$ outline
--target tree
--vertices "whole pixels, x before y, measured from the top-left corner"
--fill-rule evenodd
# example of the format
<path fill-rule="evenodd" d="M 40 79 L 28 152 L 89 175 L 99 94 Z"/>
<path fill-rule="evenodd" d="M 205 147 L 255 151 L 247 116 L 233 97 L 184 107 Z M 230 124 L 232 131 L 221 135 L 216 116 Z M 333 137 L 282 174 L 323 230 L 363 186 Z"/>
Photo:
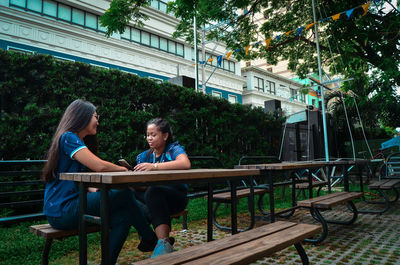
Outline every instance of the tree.
<path fill-rule="evenodd" d="M 361 0 L 350 1 L 342 0 L 316 0 L 317 21 L 329 17 L 327 21 L 319 23 L 320 54 L 324 68 L 328 68 L 331 74 L 354 78 L 354 81 L 346 83 L 343 87 L 344 91 L 351 90 L 359 96 L 360 108 L 372 104 L 379 104 L 381 114 L 386 113 L 386 108 L 398 110 L 393 105 L 398 104 L 399 99 L 395 91 L 396 87 L 400 87 L 400 55 L 399 51 L 400 39 L 400 12 L 388 1 L 373 1 L 365 15 L 362 6 L 365 2 Z M 304 27 L 313 22 L 311 0 L 298 1 L 292 0 L 177 0 L 170 3 L 168 7 L 180 20 L 173 37 L 182 37 L 189 41 L 193 41 L 193 17 L 196 16 L 198 25 L 206 25 L 213 21 L 224 21 L 220 27 L 215 27 L 207 32 L 207 39 L 222 41 L 227 44 L 227 49 L 234 51 L 235 58 L 248 60 L 258 58 L 265 58 L 270 64 L 275 64 L 281 60 L 288 60 L 290 70 L 297 73 L 301 78 L 305 78 L 307 74 L 318 71 L 316 55 L 314 26 L 307 30 L 303 29 L 296 37 L 297 29 Z M 101 23 L 108 27 L 107 35 L 115 31 L 122 31 L 130 18 L 139 18 L 141 4 L 147 1 L 119 0 L 113 0 L 109 11 L 101 17 Z M 391 115 L 379 115 L 383 124 L 390 124 L 396 122 Z M 356 7 L 350 17 L 343 12 Z M 330 17 L 342 12 L 339 19 L 334 21 Z M 264 41 L 272 38 L 267 50 Z M 257 22 L 260 16 L 265 18 L 262 24 Z M 244 47 L 251 45 L 246 55 Z M 112 19 L 113 16 L 122 17 L 118 19 Z M 124 7 L 129 6 L 129 13 Z M 119 9 L 112 7 L 117 5 Z M 279 34 L 280 40 L 276 38 Z M 253 45 L 259 41 L 258 45 Z"/>

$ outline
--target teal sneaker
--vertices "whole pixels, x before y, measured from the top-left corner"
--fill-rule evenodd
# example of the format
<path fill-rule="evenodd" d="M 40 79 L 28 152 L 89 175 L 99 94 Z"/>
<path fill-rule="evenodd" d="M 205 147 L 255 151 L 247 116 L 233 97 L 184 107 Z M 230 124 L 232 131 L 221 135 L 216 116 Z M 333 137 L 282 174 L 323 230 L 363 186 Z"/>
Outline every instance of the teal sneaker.
<path fill-rule="evenodd" d="M 159 239 L 151 257 L 152 258 L 166 254 L 173 252 L 173 248 L 169 242 L 164 239 Z"/>

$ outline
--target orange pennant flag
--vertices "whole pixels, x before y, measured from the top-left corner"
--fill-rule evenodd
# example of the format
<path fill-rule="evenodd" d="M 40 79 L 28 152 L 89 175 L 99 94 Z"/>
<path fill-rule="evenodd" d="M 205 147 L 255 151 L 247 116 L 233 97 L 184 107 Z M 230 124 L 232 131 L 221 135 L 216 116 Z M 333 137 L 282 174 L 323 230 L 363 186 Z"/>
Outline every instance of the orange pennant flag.
<path fill-rule="evenodd" d="M 362 6 L 362 7 L 364 11 L 363 15 L 361 16 L 365 16 L 366 15 L 368 10 L 371 3 L 372 2 L 369 2 L 363 5 Z"/>
<path fill-rule="evenodd" d="M 231 51 L 226 54 L 227 60 L 229 60 L 231 55 L 232 55 L 232 51 Z"/>
<path fill-rule="evenodd" d="M 214 59 L 215 58 L 210 58 L 209 57 L 208 62 L 212 63 Z"/>
<path fill-rule="evenodd" d="M 332 16 L 333 21 L 334 20 L 338 20 L 340 17 L 341 13 L 339 13 Z"/>
<path fill-rule="evenodd" d="M 315 23 L 315 22 L 308 24 L 305 29 L 306 30 L 307 30 L 316 24 Z"/>
<path fill-rule="evenodd" d="M 271 41 L 271 38 L 269 38 L 265 40 L 266 46 L 265 48 L 268 49 L 269 46 Z"/>
<path fill-rule="evenodd" d="M 293 31 L 291 30 L 287 32 L 284 34 L 287 36 Z"/>
<path fill-rule="evenodd" d="M 249 47 L 250 49 L 250 45 L 248 45 L 247 47 L 246 45 L 245 51 L 245 55 L 249 54 L 248 53 Z"/>

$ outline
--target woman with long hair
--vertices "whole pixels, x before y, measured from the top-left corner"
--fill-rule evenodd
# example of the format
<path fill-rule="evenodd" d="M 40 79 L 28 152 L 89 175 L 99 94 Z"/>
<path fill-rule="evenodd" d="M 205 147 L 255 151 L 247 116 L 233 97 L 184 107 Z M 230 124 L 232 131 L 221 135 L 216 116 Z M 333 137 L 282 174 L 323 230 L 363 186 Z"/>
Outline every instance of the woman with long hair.
<path fill-rule="evenodd" d="M 151 221 L 158 239 L 157 244 L 152 255 L 154 257 L 172 252 L 173 238 L 168 237 L 171 230 L 171 222 L 170 215 L 181 212 L 187 205 L 187 184 L 175 184 L 169 185 L 152 186 L 134 191 L 138 200 L 147 206 Z M 173 142 L 173 137 L 171 128 L 167 120 L 160 118 L 155 118 L 147 123 L 147 129 L 146 138 L 150 148 L 137 156 L 137 164 L 134 168 L 135 171 L 163 170 L 182 169 L 190 169 L 191 165 L 190 161 L 183 147 L 177 142 Z"/>
<path fill-rule="evenodd" d="M 47 162 L 43 170 L 42 177 L 46 183 L 43 210 L 51 226 L 57 229 L 65 230 L 78 228 L 79 218 L 79 208 L 78 189 L 73 181 L 59 180 L 59 174 L 65 172 L 78 172 L 93 171 L 97 172 L 108 171 L 128 171 L 125 168 L 103 160 L 97 156 L 98 145 L 96 136 L 99 117 L 93 104 L 79 99 L 72 102 L 65 111 L 57 128 L 47 155 Z M 142 251 L 152 251 L 157 242 L 157 238 L 140 209 L 132 192 L 128 189 L 109 191 L 110 205 L 110 252 L 111 264 L 115 263 L 125 241 L 131 226 L 135 227 L 142 239 L 138 247 Z M 100 216 L 100 192 L 90 188 L 87 194 L 87 212 L 92 215 Z"/>

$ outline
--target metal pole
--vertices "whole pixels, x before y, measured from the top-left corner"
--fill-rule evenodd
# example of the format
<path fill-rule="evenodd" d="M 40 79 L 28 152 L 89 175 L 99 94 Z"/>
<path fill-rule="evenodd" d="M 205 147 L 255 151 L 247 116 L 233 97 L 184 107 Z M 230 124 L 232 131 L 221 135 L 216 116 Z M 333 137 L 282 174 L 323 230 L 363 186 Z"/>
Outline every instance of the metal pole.
<path fill-rule="evenodd" d="M 202 57 L 204 62 L 205 62 L 202 66 L 202 90 L 205 94 L 206 92 L 206 82 L 208 81 L 205 81 L 205 70 L 206 62 L 205 43 L 205 30 L 203 27 L 202 36 Z"/>
<path fill-rule="evenodd" d="M 325 151 L 325 161 L 329 161 L 328 139 L 327 134 L 326 114 L 325 111 L 324 90 L 323 86 L 319 86 L 319 87 L 321 91 L 322 113 L 323 123 L 324 139 Z M 312 0 L 313 17 L 315 24 L 315 35 L 317 52 L 318 64 L 319 77 L 321 84 L 322 82 L 322 75 L 321 62 L 319 46 L 318 31 L 318 23 L 316 20 L 315 2 L 316 1 Z"/>
<path fill-rule="evenodd" d="M 195 90 L 197 93 L 198 89 L 198 59 L 197 42 L 197 28 L 196 13 L 194 16 L 193 22 L 194 21 L 193 25 L 194 29 L 194 41 L 195 65 Z M 195 7 L 194 10 L 196 10 Z"/>

